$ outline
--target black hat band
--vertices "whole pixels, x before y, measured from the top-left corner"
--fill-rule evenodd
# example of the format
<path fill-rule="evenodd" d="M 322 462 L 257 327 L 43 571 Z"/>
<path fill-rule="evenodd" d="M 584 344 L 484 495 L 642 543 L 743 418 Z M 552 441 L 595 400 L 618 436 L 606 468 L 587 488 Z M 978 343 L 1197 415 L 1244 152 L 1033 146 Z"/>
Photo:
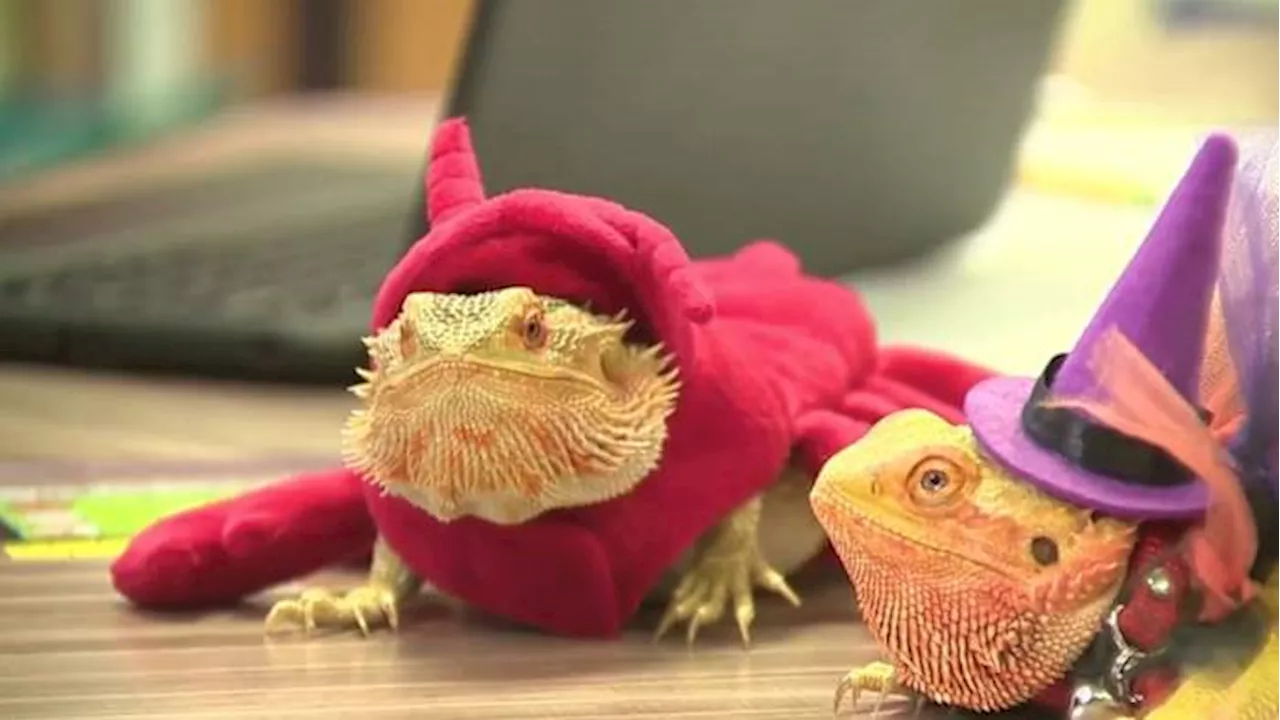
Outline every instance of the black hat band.
<path fill-rule="evenodd" d="M 1161 448 L 1103 425 L 1072 409 L 1061 407 L 1046 407 L 1042 404 L 1049 396 L 1057 374 L 1068 355 L 1060 354 L 1051 359 L 1038 379 L 1022 411 L 1021 422 L 1024 432 L 1036 445 L 1063 458 L 1084 471 L 1125 483 L 1153 487 L 1173 487 L 1192 481 L 1190 472 Z M 1208 415 L 1202 411 L 1202 418 Z"/>

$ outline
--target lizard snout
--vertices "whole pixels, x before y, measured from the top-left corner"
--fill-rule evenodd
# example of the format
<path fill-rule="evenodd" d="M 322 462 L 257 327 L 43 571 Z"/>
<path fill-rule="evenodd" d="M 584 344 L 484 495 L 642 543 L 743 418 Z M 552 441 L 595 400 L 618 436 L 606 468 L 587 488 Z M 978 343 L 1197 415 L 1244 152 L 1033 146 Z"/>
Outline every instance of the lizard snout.
<path fill-rule="evenodd" d="M 855 443 L 833 455 L 821 469 L 810 493 L 810 502 L 819 521 L 830 529 L 830 523 L 838 522 L 856 508 L 875 501 L 881 493 L 881 479 L 876 464 L 869 465 L 864 462 L 864 454 Z"/>

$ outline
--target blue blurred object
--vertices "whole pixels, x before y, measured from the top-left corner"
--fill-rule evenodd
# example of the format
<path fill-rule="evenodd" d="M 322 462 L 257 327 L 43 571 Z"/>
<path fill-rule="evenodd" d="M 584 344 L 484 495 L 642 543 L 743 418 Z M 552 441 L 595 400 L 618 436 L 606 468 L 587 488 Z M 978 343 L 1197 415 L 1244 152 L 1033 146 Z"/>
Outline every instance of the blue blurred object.
<path fill-rule="evenodd" d="M 0 0 L 0 182 L 12 181 L 57 164 L 72 161 L 118 145 L 146 140 L 207 117 L 221 105 L 225 84 L 210 75 L 191 36 L 202 32 L 201 0 L 63 0 L 55 3 L 38 0 Z"/>
<path fill-rule="evenodd" d="M 0 182 L 6 182 L 30 172 L 80 156 L 103 145 L 107 134 L 107 124 L 96 104 L 89 102 L 36 102 L 11 99 L 0 104 Z"/>
<path fill-rule="evenodd" d="M 13 181 L 49 167 L 83 158 L 101 151 L 152 139 L 208 118 L 222 105 L 225 92 L 219 84 L 212 82 L 173 99 L 171 111 L 161 124 L 149 126 L 147 133 L 137 133 L 129 119 L 96 98 L 76 100 L 50 101 L 9 100 L 0 103 L 0 183 Z"/>
<path fill-rule="evenodd" d="M 1208 25 L 1248 25 L 1275 27 L 1280 10 L 1280 5 L 1274 0 L 1155 0 L 1158 15 L 1167 26 L 1181 29 L 1196 28 Z"/>

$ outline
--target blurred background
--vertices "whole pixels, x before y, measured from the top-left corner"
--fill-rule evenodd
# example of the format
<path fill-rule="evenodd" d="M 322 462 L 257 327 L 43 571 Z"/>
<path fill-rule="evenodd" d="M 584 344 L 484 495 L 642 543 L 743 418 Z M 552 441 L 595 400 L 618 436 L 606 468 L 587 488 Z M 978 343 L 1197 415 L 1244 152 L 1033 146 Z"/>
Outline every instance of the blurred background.
<path fill-rule="evenodd" d="M 268 96 L 339 90 L 376 94 L 417 95 L 438 93 L 448 84 L 455 55 L 462 41 L 473 2 L 461 0 L 4 0 L 0 7 L 0 94 L 8 104 L 39 97 L 82 103 L 85 109 L 104 103 L 144 104 L 149 110 L 138 117 L 174 113 L 202 89 L 223 91 L 226 103 L 241 103 Z M 1153 105 L 1177 116 L 1214 120 L 1273 118 L 1276 110 L 1276 3 L 1262 0 L 1072 0 L 1050 71 L 1086 86 L 1101 99 Z"/>
<path fill-rule="evenodd" d="M 116 142 L 147 137 L 230 107 L 267 99 L 337 91 L 384 97 L 429 97 L 447 89 L 473 6 L 471 0 L 0 0 L 0 167 L 8 175 L 110 148 Z M 1068 0 L 1047 74 L 1094 103 L 1119 105 L 1154 122 L 1207 122 L 1274 121 L 1277 104 L 1276 2 L 1270 0 Z"/>
<path fill-rule="evenodd" d="M 0 179 L 21 178 L 35 170 L 80 159 L 128 143 L 136 143 L 242 105 L 265 100 L 338 92 L 385 98 L 431 98 L 448 88 L 474 3 L 468 0 L 0 0 Z M 1083 126 L 1133 123 L 1135 114 L 1158 131 L 1176 123 L 1273 122 L 1277 110 L 1276 3 L 1270 0 L 1068 0 L 1047 72 L 1055 90 L 1052 121 Z M 1141 165 L 1140 158 L 1111 160 Z"/>
<path fill-rule="evenodd" d="M 813 272 L 849 279 L 865 293 L 889 338 L 935 344 L 1015 372 L 1032 370 L 1048 345 L 1061 344 L 1106 289 L 1204 132 L 1275 130 L 1277 119 L 1277 2 L 1273 0 L 1029 0 L 812 2 L 784 9 L 767 1 L 477 3 L 471 0 L 0 0 L 0 361 L 337 384 L 361 358 L 354 337 L 365 327 L 373 290 L 407 244 L 424 232 L 418 185 L 432 123 L 444 112 L 469 114 L 490 191 L 531 184 L 607 196 L 660 218 L 698 255 L 724 253 L 757 236 L 775 237 L 793 247 Z M 1078 288 L 1054 303 L 1034 299 L 1055 286 Z M 1026 325 L 1045 334 L 1027 342 Z"/>
<path fill-rule="evenodd" d="M 155 515 L 199 499 L 162 490 L 165 479 L 261 482 L 289 470 L 333 464 L 341 426 L 373 294 L 386 271 L 423 228 L 419 185 L 428 137 L 462 76 L 470 79 L 459 103 L 472 117 L 490 189 L 529 183 L 617 198 L 670 224 L 696 255 L 769 234 L 796 248 L 812 271 L 845 279 L 865 295 L 883 340 L 939 347 L 1006 372 L 1037 374 L 1048 357 L 1068 347 L 1130 256 L 1205 131 L 1274 132 L 1277 124 L 1277 0 L 854 0 L 509 1 L 483 25 L 487 39 L 466 61 L 477 3 L 469 0 L 0 0 L 0 529 L 26 539 L 111 536 L 116 543 L 79 552 L 108 554 Z M 70 549 L 25 545 L 32 556 L 64 557 Z"/>

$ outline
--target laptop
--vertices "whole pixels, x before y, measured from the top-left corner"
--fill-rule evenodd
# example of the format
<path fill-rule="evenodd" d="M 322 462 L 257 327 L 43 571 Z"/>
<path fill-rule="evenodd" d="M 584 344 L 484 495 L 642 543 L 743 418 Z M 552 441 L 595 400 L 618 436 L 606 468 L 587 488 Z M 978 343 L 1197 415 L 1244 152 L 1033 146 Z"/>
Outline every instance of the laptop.
<path fill-rule="evenodd" d="M 753 239 L 770 236 L 791 247 L 814 273 L 832 277 L 933 252 L 985 220 L 1002 194 L 1058 23 L 1061 0 L 974 0 L 962 6 L 930 0 L 856 3 L 829 0 L 784 5 L 773 0 L 654 0 L 642 3 L 478 1 L 445 115 L 467 115 L 490 193 L 532 185 L 612 198 L 667 223 L 696 257 L 727 253 Z M 349 383 L 359 363 L 374 293 L 387 270 L 426 229 L 420 172 L 284 157 L 143 189 L 114 191 L 86 201 L 0 216 L 0 360 L 296 383 Z"/>

